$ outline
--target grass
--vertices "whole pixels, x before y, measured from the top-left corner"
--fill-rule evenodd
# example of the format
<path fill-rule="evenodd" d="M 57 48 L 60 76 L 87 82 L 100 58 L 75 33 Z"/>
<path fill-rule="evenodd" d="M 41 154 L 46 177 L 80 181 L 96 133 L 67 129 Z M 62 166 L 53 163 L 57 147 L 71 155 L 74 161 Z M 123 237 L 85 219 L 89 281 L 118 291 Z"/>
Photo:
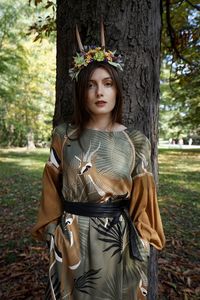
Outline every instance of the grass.
<path fill-rule="evenodd" d="M 199 170 L 200 156 L 200 151 L 172 150 L 166 150 L 160 150 L 159 159 L 159 178 L 160 182 L 158 195 L 165 229 L 167 237 L 172 237 L 181 238 L 186 243 L 194 242 L 197 243 L 198 241 L 199 226 L 200 222 L 199 211 L 200 187 L 200 179 L 199 181 L 200 174 Z"/>
<path fill-rule="evenodd" d="M 44 164 L 48 157 L 49 149 L 41 149 L 30 152 L 25 149 L 0 149 L 0 197 L 1 201 L 0 222 L 0 247 L 1 253 L 0 266 L 3 270 L 1 274 L 2 278 L 8 278 L 3 289 L 4 300 L 9 299 L 42 299 L 41 294 L 44 289 L 45 283 L 45 276 L 47 261 L 43 245 L 32 240 L 30 236 L 30 232 L 31 226 L 35 223 L 41 191 L 41 181 Z M 170 149 L 163 149 L 159 151 L 159 185 L 158 198 L 167 241 L 165 250 L 161 254 L 159 259 L 160 271 L 160 281 L 159 292 L 161 296 L 158 298 L 163 300 L 168 299 L 198 299 L 195 272 L 198 258 L 197 249 L 199 246 L 199 218 L 200 180 L 199 171 L 200 151 L 196 150 Z M 22 261 L 24 262 L 23 269 L 27 270 L 26 280 L 27 290 L 25 285 L 23 292 L 18 291 L 17 296 L 12 296 L 18 288 L 18 281 L 16 278 L 15 285 L 11 284 L 13 273 L 18 269 L 22 268 Z M 42 284 L 40 278 L 44 278 L 43 282 Z"/>
<path fill-rule="evenodd" d="M 5 149 L 0 151 L 0 198 L 1 202 L 0 219 L 0 279 L 1 283 L 0 294 L 2 299 L 7 300 L 25 299 L 28 300 L 42 300 L 46 284 L 46 281 L 48 261 L 47 252 L 44 245 L 33 241 L 30 235 L 30 230 L 36 219 L 41 191 L 41 181 L 44 164 L 48 157 L 49 150 L 45 149 L 41 149 L 36 151 L 30 152 L 25 149 Z"/>
<path fill-rule="evenodd" d="M 166 236 L 166 247 L 161 253 L 159 260 L 159 272 L 160 279 L 159 290 L 162 300 L 173 299 L 193 300 L 199 299 L 200 294 L 198 273 L 199 271 L 198 264 L 200 244 L 199 240 L 200 224 L 199 204 L 200 194 L 200 173 L 199 169 L 200 157 L 200 150 L 175 150 L 163 149 L 159 151 L 159 182 L 160 180 L 158 195 L 159 203 Z"/>
<path fill-rule="evenodd" d="M 29 244 L 30 240 L 30 235 L 27 229 L 25 236 L 19 236 L 16 241 L 12 239 L 12 243 L 7 237 L 7 230 L 11 225 L 15 224 L 16 233 L 21 230 L 29 228 L 35 222 L 38 206 L 38 199 L 40 199 L 42 171 L 44 166 L 44 162 L 47 160 L 48 154 L 48 150 L 44 149 L 31 152 L 26 151 L 25 149 L 19 151 L 9 150 L 0 150 L 0 193 L 2 212 L 0 215 L 1 225 L 5 231 L 3 229 L 3 243 L 1 240 L 1 247 L 11 249 L 13 248 L 13 245 L 23 244 L 25 239 Z"/>

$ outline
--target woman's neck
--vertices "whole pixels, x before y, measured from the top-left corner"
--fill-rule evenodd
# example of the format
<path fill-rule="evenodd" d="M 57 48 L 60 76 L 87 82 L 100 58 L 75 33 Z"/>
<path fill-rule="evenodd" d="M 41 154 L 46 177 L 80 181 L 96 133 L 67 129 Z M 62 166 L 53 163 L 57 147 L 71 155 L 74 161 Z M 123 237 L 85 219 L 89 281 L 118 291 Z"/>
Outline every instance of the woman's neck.
<path fill-rule="evenodd" d="M 91 118 L 89 122 L 87 123 L 86 127 L 89 128 L 100 130 L 107 131 L 111 131 L 113 126 L 112 119 L 109 117 L 100 116 L 96 116 L 94 120 L 94 118 Z"/>
<path fill-rule="evenodd" d="M 95 120 L 91 118 L 89 122 L 87 123 L 86 128 L 95 129 L 93 130 L 108 131 L 121 131 L 127 129 L 125 126 L 117 122 L 113 123 L 111 118 L 103 118 L 102 116 L 100 117 L 95 118 Z"/>

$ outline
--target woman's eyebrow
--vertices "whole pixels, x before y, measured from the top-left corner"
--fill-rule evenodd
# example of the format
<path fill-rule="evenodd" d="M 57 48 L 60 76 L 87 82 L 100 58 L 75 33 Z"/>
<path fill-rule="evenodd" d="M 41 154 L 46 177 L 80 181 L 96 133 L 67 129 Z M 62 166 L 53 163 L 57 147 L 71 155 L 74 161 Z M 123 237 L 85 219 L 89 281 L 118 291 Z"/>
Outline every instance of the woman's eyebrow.
<path fill-rule="evenodd" d="M 107 80 L 112 80 L 112 78 L 110 77 L 106 77 L 102 79 L 102 81 Z M 94 79 L 90 79 L 89 82 L 96 82 L 96 80 Z"/>
<path fill-rule="evenodd" d="M 111 77 L 107 77 L 103 79 L 103 81 L 107 81 L 108 80 L 112 81 L 112 78 Z"/>

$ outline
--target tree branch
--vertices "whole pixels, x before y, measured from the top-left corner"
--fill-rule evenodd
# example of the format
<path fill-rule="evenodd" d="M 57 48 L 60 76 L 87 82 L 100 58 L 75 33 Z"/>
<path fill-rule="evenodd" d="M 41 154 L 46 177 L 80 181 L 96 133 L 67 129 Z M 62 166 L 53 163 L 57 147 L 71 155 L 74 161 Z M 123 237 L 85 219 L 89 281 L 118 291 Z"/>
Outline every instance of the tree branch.
<path fill-rule="evenodd" d="M 175 31 L 171 23 L 170 4 L 170 0 L 166 0 L 166 20 L 168 32 L 170 38 L 171 46 L 171 47 L 174 51 L 176 56 L 180 59 L 184 61 L 190 65 L 194 65 L 194 63 L 186 59 L 179 51 L 176 46 L 176 42 Z"/>
<path fill-rule="evenodd" d="M 188 0 L 185 0 L 188 4 L 199 11 L 200 11 L 200 6 L 197 5 L 199 4 L 196 5 L 192 3 Z"/>
<path fill-rule="evenodd" d="M 44 0 L 34 0 L 34 5 L 36 6 Z M 32 0 L 29 0 L 29 6 L 31 4 Z"/>

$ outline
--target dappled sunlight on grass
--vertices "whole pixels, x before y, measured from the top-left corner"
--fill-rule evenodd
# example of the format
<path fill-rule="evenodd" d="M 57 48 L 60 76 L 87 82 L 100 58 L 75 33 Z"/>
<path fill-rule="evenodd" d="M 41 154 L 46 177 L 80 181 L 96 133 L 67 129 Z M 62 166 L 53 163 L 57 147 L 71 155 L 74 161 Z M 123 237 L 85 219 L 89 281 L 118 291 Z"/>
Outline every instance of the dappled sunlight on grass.
<path fill-rule="evenodd" d="M 36 163 L 37 161 L 43 163 L 47 158 L 49 153 L 49 149 L 45 148 L 46 149 L 36 149 L 33 151 L 28 151 L 27 148 L 21 148 L 17 148 L 17 150 L 11 149 L 0 149 L 0 161 L 9 161 L 9 159 L 13 161 L 13 159 L 16 163 L 20 163 L 25 160 L 27 161 L 27 167 L 31 162 L 35 161 Z"/>
<path fill-rule="evenodd" d="M 3 223 L 3 228 L 9 228 L 16 218 L 15 226 L 16 231 L 26 231 L 22 237 L 18 237 L 16 241 L 17 245 L 21 243 L 21 239 L 24 240 L 30 241 L 30 227 L 35 223 L 41 191 L 41 182 L 44 165 L 48 157 L 49 149 L 37 149 L 33 151 L 29 151 L 25 148 L 21 149 L 0 149 L 0 194 Z M 9 240 L 4 240 L 3 244 L 9 248 Z"/>
<path fill-rule="evenodd" d="M 191 237 L 191 230 L 193 233 L 193 237 L 197 240 L 197 229 L 199 226 L 199 215 L 198 211 L 199 207 L 200 191 L 200 174 L 199 170 L 200 156 L 200 150 L 191 151 L 173 150 L 167 149 L 169 150 L 159 151 L 159 187 L 158 196 L 165 230 L 167 236 L 176 236 L 177 239 L 181 233 L 181 238 L 188 242 Z M 185 236 L 182 236 L 183 231 Z"/>
<path fill-rule="evenodd" d="M 16 151 L 12 150 L 5 150 L 0 149 L 0 163 L 1 173 L 5 176 L 9 176 L 12 169 L 12 176 L 25 172 L 27 176 L 33 177 L 37 176 L 41 173 L 44 166 L 45 162 L 48 159 L 49 151 L 48 149 L 37 149 L 34 151 L 27 151 L 26 148 L 22 148 L 21 153 L 18 147 Z"/>

